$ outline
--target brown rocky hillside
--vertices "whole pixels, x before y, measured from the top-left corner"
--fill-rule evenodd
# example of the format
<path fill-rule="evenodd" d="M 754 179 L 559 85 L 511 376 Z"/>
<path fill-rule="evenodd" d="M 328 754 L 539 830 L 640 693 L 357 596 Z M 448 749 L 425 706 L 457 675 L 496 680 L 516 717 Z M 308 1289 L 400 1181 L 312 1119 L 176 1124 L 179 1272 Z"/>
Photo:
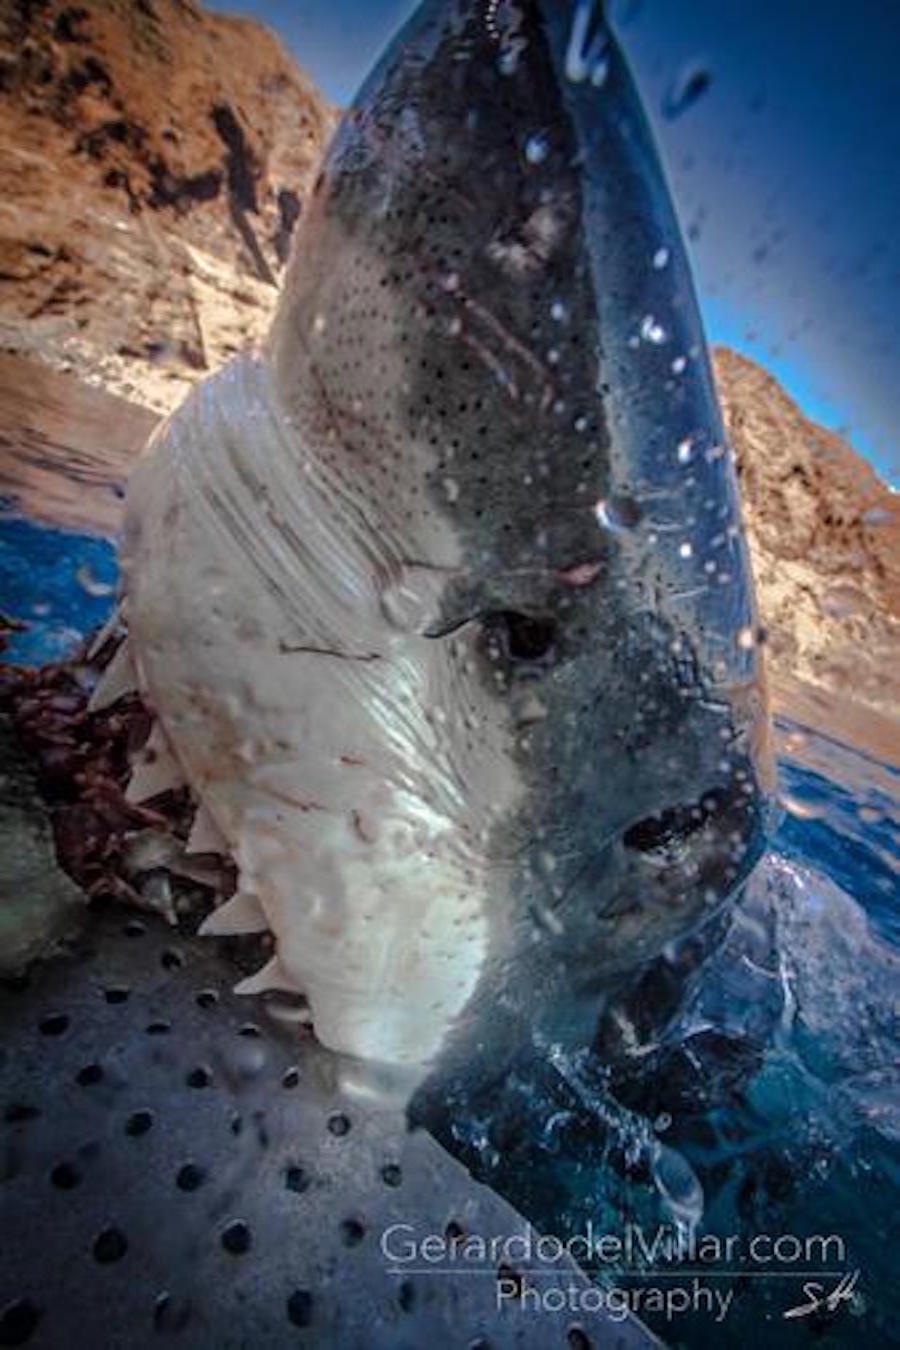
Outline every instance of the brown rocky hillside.
<path fill-rule="evenodd" d="M 192 380 L 259 335 L 268 317 L 293 228 L 336 116 L 271 32 L 251 21 L 209 14 L 191 0 L 89 0 L 73 5 L 56 0 L 0 0 L 0 347 L 37 355 L 42 360 L 162 411 L 178 403 Z"/>
<path fill-rule="evenodd" d="M 900 502 L 863 459 L 843 439 L 808 420 L 775 379 L 755 363 L 725 348 L 715 352 L 717 382 L 729 435 L 736 454 L 762 612 L 768 631 L 768 666 L 775 681 L 794 677 L 895 717 L 900 700 Z"/>

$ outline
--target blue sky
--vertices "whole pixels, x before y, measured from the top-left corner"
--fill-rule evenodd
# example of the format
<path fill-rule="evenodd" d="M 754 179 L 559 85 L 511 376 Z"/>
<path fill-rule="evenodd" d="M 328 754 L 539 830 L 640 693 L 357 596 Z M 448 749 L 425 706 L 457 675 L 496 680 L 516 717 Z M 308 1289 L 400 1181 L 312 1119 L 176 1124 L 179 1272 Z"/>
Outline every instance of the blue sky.
<path fill-rule="evenodd" d="M 900 5 L 892 0 L 703 0 L 611 0 L 612 16 L 647 103 L 688 240 L 708 336 L 746 352 L 775 373 L 810 416 L 841 431 L 895 484 L 900 477 Z M 304 68 L 333 100 L 346 104 L 396 27 L 415 6 L 412 0 L 214 0 L 214 7 L 256 16 L 278 31 Z M 673 82 L 696 63 L 711 75 L 708 90 L 678 118 L 668 121 L 660 112 Z"/>

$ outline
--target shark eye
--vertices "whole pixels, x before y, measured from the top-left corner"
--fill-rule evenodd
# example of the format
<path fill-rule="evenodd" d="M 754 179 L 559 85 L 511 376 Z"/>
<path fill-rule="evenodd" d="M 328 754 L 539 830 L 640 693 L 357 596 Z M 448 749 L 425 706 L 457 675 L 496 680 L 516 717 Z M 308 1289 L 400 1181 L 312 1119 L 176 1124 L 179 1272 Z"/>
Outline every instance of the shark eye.
<path fill-rule="evenodd" d="M 514 663 L 547 665 L 552 661 L 555 651 L 557 633 L 554 619 L 544 616 L 535 616 L 513 611 L 496 611 L 481 616 L 490 647 L 495 647 L 499 655 Z"/>

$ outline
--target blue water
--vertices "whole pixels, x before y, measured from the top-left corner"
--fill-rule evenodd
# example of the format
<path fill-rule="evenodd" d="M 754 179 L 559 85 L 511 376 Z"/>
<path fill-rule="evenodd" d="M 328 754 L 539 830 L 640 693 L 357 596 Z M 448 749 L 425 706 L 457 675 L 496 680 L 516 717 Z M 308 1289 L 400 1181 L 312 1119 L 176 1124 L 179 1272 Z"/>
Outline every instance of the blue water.
<path fill-rule="evenodd" d="M 510 1198 L 544 1232 L 563 1237 L 584 1233 L 587 1223 L 614 1234 L 636 1220 L 651 1237 L 658 1224 L 677 1225 L 692 1208 L 699 1234 L 806 1238 L 835 1234 L 843 1245 L 839 1256 L 829 1255 L 827 1288 L 859 1270 L 853 1299 L 802 1318 L 784 1319 L 785 1310 L 805 1300 L 796 1265 L 719 1271 L 717 1288 L 735 1293 L 724 1324 L 704 1310 L 669 1318 L 638 1308 L 666 1343 L 698 1350 L 721 1346 L 900 1346 L 900 1294 L 896 1287 L 897 1200 L 900 1195 L 900 1072 L 897 1067 L 897 984 L 900 917 L 897 904 L 898 772 L 818 732 L 785 722 L 792 743 L 809 747 L 780 762 L 782 792 L 789 805 L 769 856 L 748 887 L 725 943 L 708 962 L 699 985 L 653 1051 L 618 1079 L 595 1060 L 547 1061 L 508 1081 L 481 1113 L 453 1111 L 436 1133 L 474 1172 Z M 109 542 L 0 517 L 0 610 L 29 624 L 9 640 L 4 659 L 34 665 L 68 655 L 110 612 L 117 560 Z M 623 1289 L 647 1285 L 649 1277 L 627 1268 L 613 1277 Z M 692 1279 L 673 1267 L 666 1288 Z"/>
<path fill-rule="evenodd" d="M 24 631 L 8 633 L 4 660 L 33 667 L 71 655 L 84 635 L 103 623 L 111 611 L 117 572 L 116 552 L 108 540 L 45 527 L 16 516 L 0 516 L 0 613 L 25 623 Z"/>

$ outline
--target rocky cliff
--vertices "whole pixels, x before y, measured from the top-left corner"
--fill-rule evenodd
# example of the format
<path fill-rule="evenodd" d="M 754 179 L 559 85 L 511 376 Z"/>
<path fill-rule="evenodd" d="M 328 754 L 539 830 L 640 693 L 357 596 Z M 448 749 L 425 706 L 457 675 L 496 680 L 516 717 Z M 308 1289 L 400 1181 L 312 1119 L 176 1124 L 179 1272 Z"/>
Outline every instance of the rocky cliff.
<path fill-rule="evenodd" d="M 762 614 L 768 637 L 768 667 L 775 683 L 797 678 L 814 688 L 828 690 L 889 716 L 896 715 L 900 694 L 897 654 L 900 632 L 900 503 L 867 462 L 842 439 L 810 421 L 773 377 L 750 360 L 724 348 L 714 352 L 717 382 L 729 437 L 736 456 Z"/>
<path fill-rule="evenodd" d="M 60 0 L 0 0 L 0 347 L 24 353 L 162 412 L 178 403 L 193 380 L 260 335 L 268 320 L 292 232 L 336 114 L 314 89 L 272 33 L 251 21 L 211 15 L 190 0 L 90 0 L 70 6 Z"/>

